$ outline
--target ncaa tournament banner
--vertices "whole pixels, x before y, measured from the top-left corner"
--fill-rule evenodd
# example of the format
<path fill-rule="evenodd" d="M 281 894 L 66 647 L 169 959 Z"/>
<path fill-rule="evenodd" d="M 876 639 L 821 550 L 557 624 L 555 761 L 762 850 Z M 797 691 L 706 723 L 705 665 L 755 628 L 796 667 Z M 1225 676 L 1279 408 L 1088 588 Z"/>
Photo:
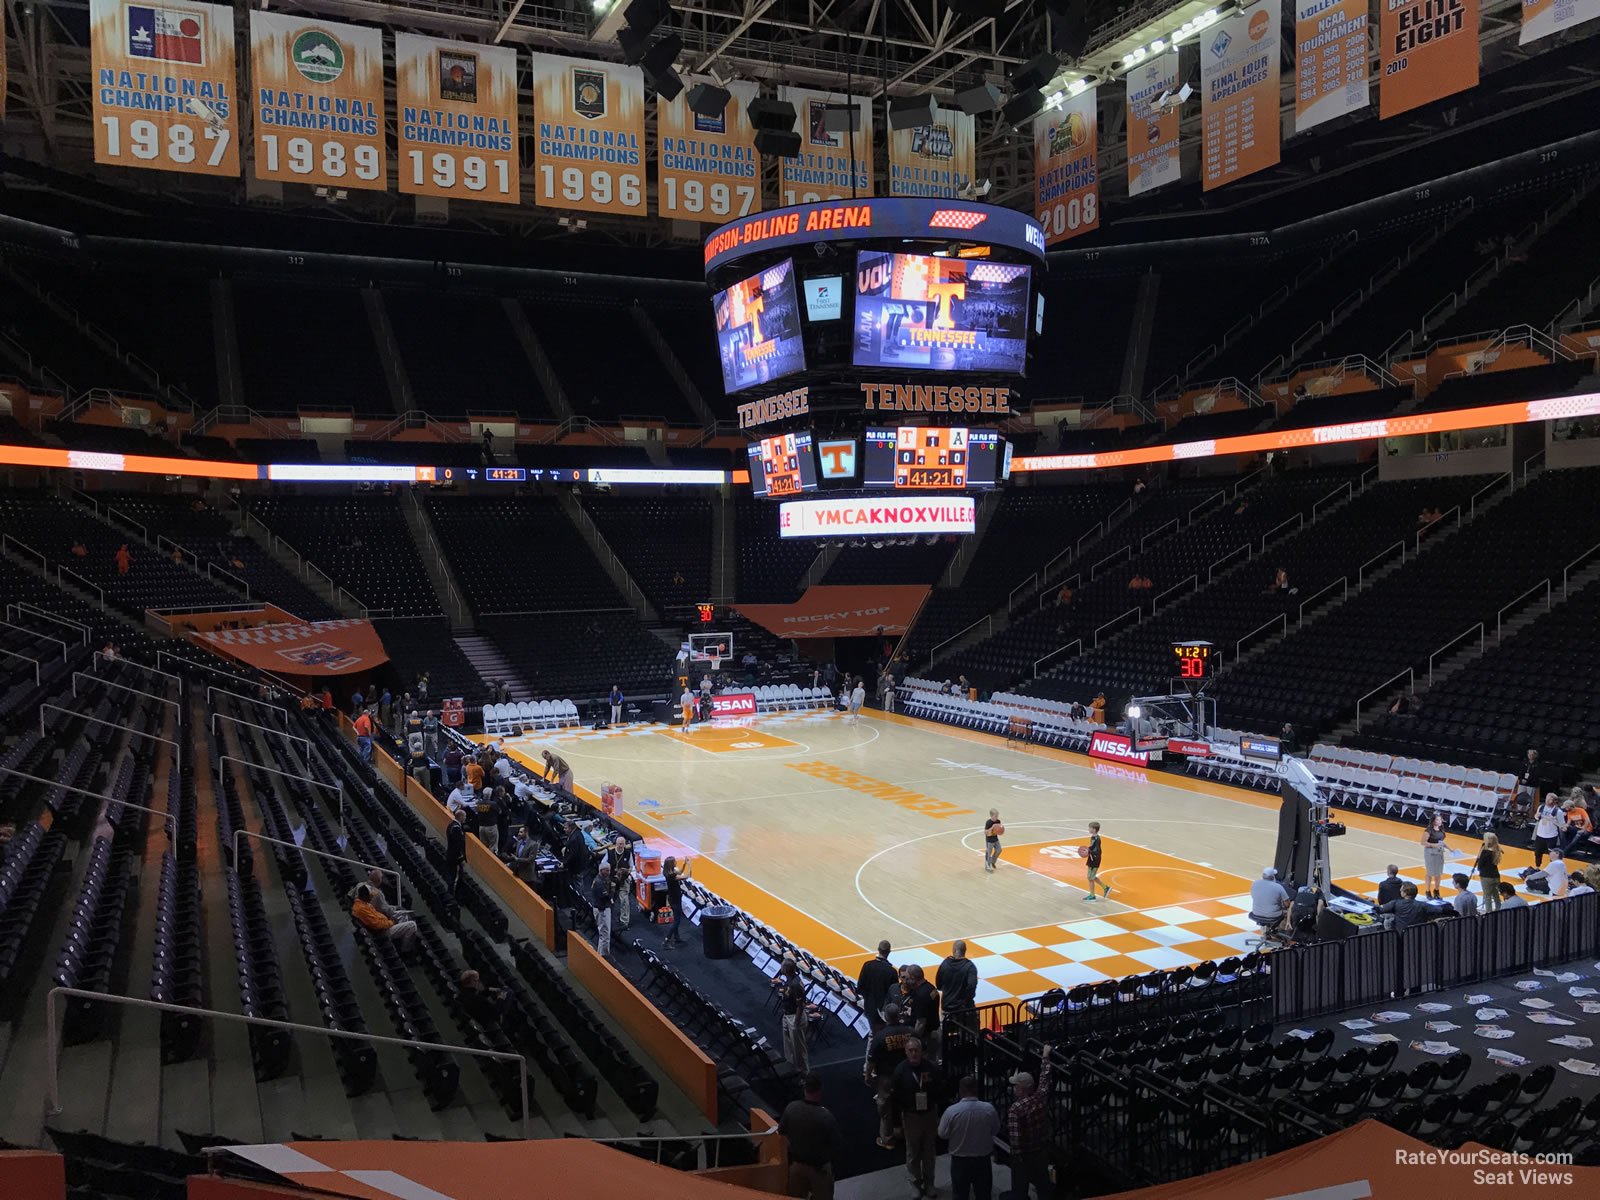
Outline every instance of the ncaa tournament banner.
<path fill-rule="evenodd" d="M 395 37 L 395 81 L 399 191 L 406 194 L 513 204 L 520 203 L 516 62 L 516 51 L 506 47 L 459 43 L 396 31 Z"/>
<path fill-rule="evenodd" d="M 1174 50 L 1137 66 L 1126 74 L 1128 194 L 1135 196 L 1180 179 L 1180 110 L 1177 104 L 1158 110 L 1155 102 L 1165 93 L 1175 93 L 1179 87 L 1179 54 Z"/>
<path fill-rule="evenodd" d="M 251 95 L 254 106 L 254 172 L 258 179 L 375 190 L 387 189 L 383 38 L 380 30 L 258 10 L 250 11 Z"/>
<path fill-rule="evenodd" d="M 1414 109 L 1441 98 L 1476 86 L 1479 81 L 1479 0 L 1380 0 L 1380 118 L 1385 119 Z"/>
<path fill-rule="evenodd" d="M 777 97 L 794 105 L 796 112 L 796 128 L 802 138 L 799 156 L 780 159 L 780 205 L 785 206 L 873 195 L 873 110 L 867 98 L 781 85 Z M 854 104 L 859 114 L 859 126 L 852 135 L 849 129 L 833 133 L 824 126 L 827 106 Z"/>
<path fill-rule="evenodd" d="M 1068 96 L 1058 108 L 1045 111 L 1035 118 L 1033 127 L 1036 187 L 1035 215 L 1044 231 L 1047 246 L 1099 228 L 1099 197 L 1096 89 L 1090 88 L 1075 96 Z"/>
<path fill-rule="evenodd" d="M 639 216 L 647 216 L 643 73 L 639 67 L 539 53 L 531 54 L 533 105 L 537 133 L 534 152 L 537 206 L 557 209 Z"/>
<path fill-rule="evenodd" d="M 91 0 L 90 14 L 95 162 L 106 165 L 234 177 L 240 173 L 237 133 L 235 44 L 232 7 L 208 4 L 136 4 L 113 0 Z"/>
<path fill-rule="evenodd" d="M 1368 106 L 1368 0 L 1296 0 L 1295 46 L 1296 50 L 1296 133 Z"/>
<path fill-rule="evenodd" d="M 687 93 L 697 83 L 710 81 L 704 77 L 686 77 L 684 90 L 673 101 L 657 100 L 658 214 L 663 217 L 719 222 L 761 211 L 761 165 L 746 107 L 759 91 L 755 82 L 731 82 L 726 86 L 731 98 L 722 113 L 710 118 L 689 109 Z"/>
<path fill-rule="evenodd" d="M 1600 17 L 1600 0 L 1522 0 L 1522 22 L 1518 43 L 1525 44 Z"/>
<path fill-rule="evenodd" d="M 955 198 L 972 183 L 975 159 L 974 116 L 956 110 L 945 109 L 935 104 L 933 124 L 889 131 L 890 195 Z"/>
<path fill-rule="evenodd" d="M 1211 26 L 1200 38 L 1202 93 L 1202 190 L 1210 190 L 1274 165 L 1280 160 L 1280 9 L 1275 0 L 1266 0 L 1252 9 L 1239 12 Z"/>

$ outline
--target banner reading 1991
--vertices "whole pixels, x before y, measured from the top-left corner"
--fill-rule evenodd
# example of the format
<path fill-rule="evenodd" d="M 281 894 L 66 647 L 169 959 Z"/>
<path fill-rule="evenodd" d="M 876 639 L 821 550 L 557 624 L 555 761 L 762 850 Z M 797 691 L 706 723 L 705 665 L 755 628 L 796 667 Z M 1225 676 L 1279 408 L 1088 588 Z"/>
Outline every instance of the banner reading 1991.
<path fill-rule="evenodd" d="M 945 109 L 935 105 L 933 122 L 927 125 L 893 130 L 889 134 L 890 195 L 955 198 L 971 184 L 975 162 L 974 117 L 958 110 Z"/>
<path fill-rule="evenodd" d="M 459 43 L 399 32 L 395 34 L 395 79 L 399 189 L 404 194 L 516 204 L 520 202 L 520 169 L 518 151 L 516 51 L 506 47 Z"/>
<path fill-rule="evenodd" d="M 646 177 L 643 74 L 640 68 L 535 52 L 532 57 L 532 87 L 536 137 L 534 146 L 535 202 L 541 207 L 636 216 L 647 216 L 644 182 Z"/>
<path fill-rule="evenodd" d="M 1296 48 L 1296 133 L 1368 106 L 1368 0 L 1296 0 L 1295 44 Z"/>
<path fill-rule="evenodd" d="M 251 93 L 254 104 L 254 172 L 258 179 L 376 190 L 387 189 L 383 41 L 381 30 L 258 10 L 250 11 Z"/>
<path fill-rule="evenodd" d="M 1099 228 L 1098 140 L 1096 90 L 1092 88 L 1064 99 L 1059 108 L 1042 113 L 1033 121 L 1036 197 L 1035 212 L 1048 246 Z"/>
<path fill-rule="evenodd" d="M 1380 9 L 1380 118 L 1388 118 L 1477 85 L 1479 78 L 1479 0 L 1381 0 Z"/>
<path fill-rule="evenodd" d="M 867 98 L 787 86 L 778 88 L 778 97 L 793 104 L 797 113 L 796 128 L 802 137 L 799 155 L 780 160 L 780 202 L 784 206 L 873 195 L 873 109 Z M 848 128 L 836 132 L 827 128 L 827 112 L 832 108 L 847 108 L 853 104 L 858 114 L 854 134 Z"/>
<path fill-rule="evenodd" d="M 688 89 L 705 80 L 693 76 L 685 79 L 685 90 L 672 100 L 657 99 L 658 213 L 661 217 L 720 222 L 761 210 L 760 157 L 754 146 L 754 130 L 745 109 L 758 90 L 756 82 L 730 82 L 726 87 L 731 97 L 721 113 L 711 117 L 693 112 L 687 102 Z"/>
<path fill-rule="evenodd" d="M 160 5 L 127 3 L 122 0 L 92 0 L 90 10 L 95 162 L 107 165 L 224 176 L 239 175 L 233 9 L 211 4 L 168 3 Z"/>
<path fill-rule="evenodd" d="M 1280 10 L 1276 0 L 1265 0 L 1251 9 L 1241 11 L 1214 24 L 1202 33 L 1200 41 L 1202 92 L 1202 189 L 1210 190 L 1274 165 L 1280 161 Z"/>

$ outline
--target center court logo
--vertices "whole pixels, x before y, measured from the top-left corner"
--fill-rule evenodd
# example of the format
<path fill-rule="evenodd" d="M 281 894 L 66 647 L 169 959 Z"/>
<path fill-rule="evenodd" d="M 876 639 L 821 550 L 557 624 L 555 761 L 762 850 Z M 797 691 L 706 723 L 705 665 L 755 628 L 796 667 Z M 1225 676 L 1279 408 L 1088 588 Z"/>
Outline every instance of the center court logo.
<path fill-rule="evenodd" d="M 326 84 L 337 80 L 343 73 L 346 63 L 344 50 L 337 40 L 322 30 L 312 29 L 300 33 L 293 42 L 290 51 L 290 58 L 297 71 L 311 83 Z"/>

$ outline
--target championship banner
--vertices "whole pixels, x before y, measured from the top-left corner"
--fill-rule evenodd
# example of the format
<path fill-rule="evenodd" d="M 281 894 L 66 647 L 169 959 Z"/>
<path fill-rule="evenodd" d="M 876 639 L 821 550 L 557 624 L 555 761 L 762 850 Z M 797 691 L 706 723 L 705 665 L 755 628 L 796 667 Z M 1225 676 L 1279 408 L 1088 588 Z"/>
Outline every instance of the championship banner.
<path fill-rule="evenodd" d="M 889 134 L 890 195 L 955 198 L 972 183 L 975 159 L 974 116 L 935 105 L 933 123 L 926 126 L 893 130 Z"/>
<path fill-rule="evenodd" d="M 783 85 L 778 90 L 778 98 L 794 105 L 797 116 L 796 127 L 801 136 L 801 151 L 796 157 L 780 159 L 780 200 L 783 207 L 817 202 L 873 195 L 873 110 L 868 99 Z M 848 128 L 836 133 L 825 128 L 828 106 L 844 106 L 855 104 L 860 122 L 852 135 Z"/>
<path fill-rule="evenodd" d="M 1346 114 L 1369 106 L 1367 45 L 1369 21 L 1367 0 L 1296 0 L 1296 133 Z"/>
<path fill-rule="evenodd" d="M 520 203 L 516 62 L 516 50 L 505 47 L 458 43 L 417 35 L 395 32 L 395 81 L 399 191 L 406 194 L 513 204 Z"/>
<path fill-rule="evenodd" d="M 1136 67 L 1126 74 L 1128 192 L 1131 197 L 1180 180 L 1180 106 L 1174 102 L 1158 109 L 1157 102 L 1163 95 L 1175 95 L 1179 88 L 1179 55 L 1175 49 Z"/>
<path fill-rule="evenodd" d="M 240 173 L 234 88 L 236 76 L 232 7 L 200 3 L 136 4 L 115 0 L 90 0 L 95 162 L 105 165 L 235 177 Z"/>
<path fill-rule="evenodd" d="M 644 101 L 643 74 L 641 68 L 540 53 L 531 54 L 533 106 L 537 132 L 534 151 L 536 186 L 535 203 L 540 207 L 646 217 Z"/>
<path fill-rule="evenodd" d="M 720 222 L 762 210 L 760 159 L 754 145 L 755 132 L 745 108 L 758 92 L 757 83 L 735 81 L 726 85 L 731 98 L 720 115 L 709 117 L 693 112 L 688 106 L 687 91 L 706 77 L 686 77 L 684 90 L 672 101 L 657 98 L 658 193 L 656 210 L 661 217 Z"/>
<path fill-rule="evenodd" d="M 254 173 L 258 179 L 373 190 L 387 190 L 383 40 L 380 30 L 253 9 L 250 13 L 251 91 L 254 108 Z"/>
<path fill-rule="evenodd" d="M 1203 34 L 1200 44 L 1201 61 L 1203 146 L 1202 161 L 1203 190 L 1210 190 L 1274 165 L 1280 161 L 1280 9 L 1270 0 L 1217 22 Z"/>
<path fill-rule="evenodd" d="M 734 604 L 735 611 L 781 638 L 873 636 L 882 633 L 901 634 L 916 616 L 930 589 L 926 584 L 877 586 L 813 585 L 795 602 L 787 604 Z"/>
<path fill-rule="evenodd" d="M 1525 44 L 1546 37 L 1600 17 L 1600 0 L 1523 0 L 1521 29 L 1518 44 Z"/>
<path fill-rule="evenodd" d="M 1065 99 L 1059 108 L 1036 116 L 1033 128 L 1036 188 L 1035 215 L 1044 232 L 1047 247 L 1100 227 L 1096 89 L 1090 88 Z"/>
<path fill-rule="evenodd" d="M 370 621 L 351 618 L 296 624 L 271 624 L 248 628 L 191 634 L 192 638 L 213 651 L 255 668 L 282 675 L 342 675 L 372 670 L 389 660 L 378 633 Z"/>
<path fill-rule="evenodd" d="M 1380 118 L 1387 119 L 1477 85 L 1479 81 L 1479 0 L 1384 0 L 1380 7 Z"/>

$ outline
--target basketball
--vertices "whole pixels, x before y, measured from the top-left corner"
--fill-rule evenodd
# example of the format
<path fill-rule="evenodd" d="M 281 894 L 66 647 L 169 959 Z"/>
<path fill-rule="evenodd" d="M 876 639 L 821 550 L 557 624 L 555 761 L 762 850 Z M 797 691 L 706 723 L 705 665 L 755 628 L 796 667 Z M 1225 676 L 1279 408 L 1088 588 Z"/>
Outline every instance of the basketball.
<path fill-rule="evenodd" d="M 1089 850 L 1087 846 L 1080 846 L 1076 848 L 1077 857 L 1084 858 L 1088 857 Z"/>
<path fill-rule="evenodd" d="M 997 823 L 990 828 L 988 836 L 996 837 L 997 838 L 1003 836 L 1005 832 L 1005 826 L 1001 823 Z"/>

